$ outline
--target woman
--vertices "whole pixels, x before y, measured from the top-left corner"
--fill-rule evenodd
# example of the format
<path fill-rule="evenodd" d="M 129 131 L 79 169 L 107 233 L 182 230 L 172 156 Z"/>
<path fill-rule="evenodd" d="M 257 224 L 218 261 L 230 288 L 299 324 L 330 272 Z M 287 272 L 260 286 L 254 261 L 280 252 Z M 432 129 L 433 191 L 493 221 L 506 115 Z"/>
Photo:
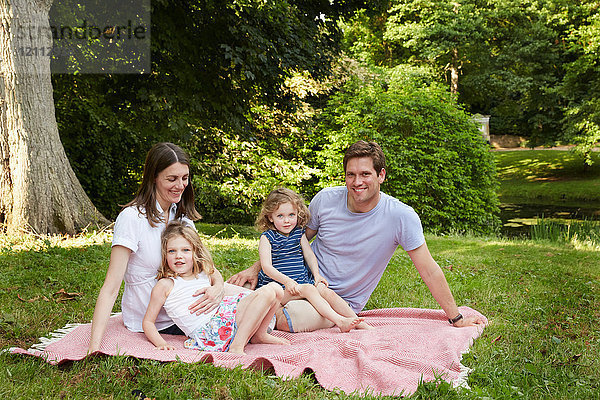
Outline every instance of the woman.
<path fill-rule="evenodd" d="M 105 280 L 98 297 L 93 317 L 89 353 L 99 350 L 111 312 L 119 292 L 122 281 L 126 281 L 122 301 L 122 315 L 125 326 L 130 330 L 136 332 L 143 332 L 142 322 L 161 261 L 161 234 L 170 221 L 177 220 L 193 226 L 193 221 L 201 218 L 194 206 L 194 193 L 190 182 L 189 157 L 181 148 L 171 143 L 157 143 L 147 154 L 144 169 L 142 183 L 135 197 L 120 213 L 115 223 L 110 261 Z M 216 273 L 209 287 L 195 292 L 200 299 L 190 305 L 190 311 L 199 313 L 211 311 L 219 304 L 224 294 L 224 285 L 222 275 Z M 157 329 L 163 334 L 184 334 L 162 310 L 156 320 Z"/>

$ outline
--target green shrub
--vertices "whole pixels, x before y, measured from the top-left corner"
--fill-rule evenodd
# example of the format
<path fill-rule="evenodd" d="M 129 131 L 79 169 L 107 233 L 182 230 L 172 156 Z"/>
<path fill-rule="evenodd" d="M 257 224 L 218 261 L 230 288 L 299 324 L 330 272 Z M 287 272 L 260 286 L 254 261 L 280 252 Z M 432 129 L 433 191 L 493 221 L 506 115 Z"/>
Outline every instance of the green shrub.
<path fill-rule="evenodd" d="M 430 231 L 446 232 L 453 231 L 489 233 L 498 227 L 498 202 L 496 192 L 497 183 L 494 162 L 486 144 L 476 126 L 446 90 L 434 82 L 427 70 L 404 66 L 391 69 L 380 71 L 370 79 L 351 80 L 331 99 L 322 116 L 321 132 L 327 139 L 328 143 L 323 151 L 325 162 L 320 187 L 330 186 L 331 182 L 343 176 L 342 166 L 343 150 L 357 139 L 374 140 L 381 145 L 386 155 L 387 163 L 387 178 L 381 189 L 411 206 L 420 214 L 424 228 Z"/>

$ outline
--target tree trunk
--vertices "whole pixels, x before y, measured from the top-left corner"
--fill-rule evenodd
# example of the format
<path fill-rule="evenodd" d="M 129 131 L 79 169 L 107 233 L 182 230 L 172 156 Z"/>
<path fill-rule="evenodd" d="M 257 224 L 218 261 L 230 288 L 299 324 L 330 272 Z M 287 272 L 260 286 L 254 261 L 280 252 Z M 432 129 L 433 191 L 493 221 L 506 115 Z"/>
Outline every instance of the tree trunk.
<path fill-rule="evenodd" d="M 48 13 L 53 0 L 0 0 L 0 219 L 4 223 L 9 233 L 16 233 L 24 230 L 39 233 L 73 233 L 91 224 L 104 224 L 108 222 L 95 208 L 83 190 L 70 165 L 60 139 L 56 122 L 50 71 L 50 60 L 47 54 L 52 45 Z"/>
<path fill-rule="evenodd" d="M 458 94 L 459 73 L 459 69 L 458 67 L 459 63 L 458 58 L 458 50 L 454 47 L 452 54 L 452 60 L 449 67 L 450 71 L 450 91 L 454 94 Z"/>

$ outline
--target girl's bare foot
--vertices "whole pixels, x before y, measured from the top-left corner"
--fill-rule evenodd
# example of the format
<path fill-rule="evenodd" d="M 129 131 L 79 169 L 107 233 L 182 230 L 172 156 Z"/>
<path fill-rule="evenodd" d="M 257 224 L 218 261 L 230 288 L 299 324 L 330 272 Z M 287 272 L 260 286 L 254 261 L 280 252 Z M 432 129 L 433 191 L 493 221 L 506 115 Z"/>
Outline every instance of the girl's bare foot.
<path fill-rule="evenodd" d="M 265 333 L 261 335 L 254 335 L 251 340 L 251 343 L 256 344 L 272 344 L 289 345 L 290 341 L 286 339 L 277 337 L 267 333 Z"/>
<path fill-rule="evenodd" d="M 344 317 L 337 323 L 336 324 L 342 333 L 343 332 L 348 332 L 351 330 L 356 328 L 360 323 L 364 321 L 364 318 L 354 317 Z"/>
<path fill-rule="evenodd" d="M 244 351 L 244 347 L 238 348 L 240 347 L 236 347 L 230 346 L 227 352 L 235 354 L 245 355 L 246 354 Z"/>
<path fill-rule="evenodd" d="M 356 329 L 368 330 L 372 330 L 376 328 L 374 327 L 363 321 L 364 322 L 359 323 L 356 327 Z"/>

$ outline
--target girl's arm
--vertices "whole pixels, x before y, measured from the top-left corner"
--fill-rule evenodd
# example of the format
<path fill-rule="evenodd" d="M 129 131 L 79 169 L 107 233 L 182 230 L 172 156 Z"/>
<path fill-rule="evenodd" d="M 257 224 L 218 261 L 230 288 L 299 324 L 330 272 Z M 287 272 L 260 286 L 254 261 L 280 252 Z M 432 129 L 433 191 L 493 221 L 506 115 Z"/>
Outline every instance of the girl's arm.
<path fill-rule="evenodd" d="M 130 256 L 131 250 L 122 246 L 117 245 L 112 247 L 109 265 L 104 283 L 98 296 L 92 321 L 91 336 L 88 349 L 88 354 L 92 353 L 99 350 L 111 312 L 120 289 Z"/>
<path fill-rule="evenodd" d="M 305 262 L 308 266 L 312 273 L 315 281 L 315 285 L 322 281 L 328 287 L 328 283 L 320 274 L 318 265 L 318 261 L 305 234 L 303 234 L 301 240 L 301 246 Z"/>
<path fill-rule="evenodd" d="M 272 262 L 271 245 L 266 236 L 262 235 L 259 242 L 259 251 L 260 263 L 262 267 L 263 272 L 272 279 L 286 286 L 286 290 L 290 290 L 290 293 L 296 295 L 298 290 L 295 290 L 297 284 L 294 280 L 290 278 L 273 267 Z"/>
<path fill-rule="evenodd" d="M 174 346 L 167 344 L 158 331 L 155 325 L 155 321 L 169 294 L 174 284 L 171 279 L 161 279 L 156 284 L 151 293 L 150 301 L 148 305 L 147 310 L 142 322 L 142 326 L 145 334 L 149 341 L 153 343 L 158 350 L 176 350 Z"/>
<path fill-rule="evenodd" d="M 210 275 L 211 285 L 195 292 L 194 296 L 201 296 L 200 298 L 188 307 L 191 313 L 197 313 L 197 315 L 204 313 L 208 313 L 218 307 L 224 296 L 224 281 L 220 272 L 215 267 L 214 273 Z"/>

